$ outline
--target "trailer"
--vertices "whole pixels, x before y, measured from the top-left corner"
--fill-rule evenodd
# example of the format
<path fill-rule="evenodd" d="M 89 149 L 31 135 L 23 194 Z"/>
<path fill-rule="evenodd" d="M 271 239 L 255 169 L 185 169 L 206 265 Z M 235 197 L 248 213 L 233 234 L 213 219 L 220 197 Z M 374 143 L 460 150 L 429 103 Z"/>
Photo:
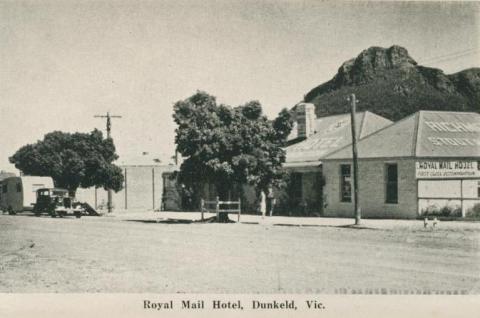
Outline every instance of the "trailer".
<path fill-rule="evenodd" d="M 20 177 L 9 177 L 0 181 L 0 210 L 14 214 L 23 211 L 30 211 L 33 209 L 33 205 L 36 203 L 37 191 L 42 188 L 53 188 L 54 186 L 53 180 L 51 177 L 29 176 L 22 176 Z"/>

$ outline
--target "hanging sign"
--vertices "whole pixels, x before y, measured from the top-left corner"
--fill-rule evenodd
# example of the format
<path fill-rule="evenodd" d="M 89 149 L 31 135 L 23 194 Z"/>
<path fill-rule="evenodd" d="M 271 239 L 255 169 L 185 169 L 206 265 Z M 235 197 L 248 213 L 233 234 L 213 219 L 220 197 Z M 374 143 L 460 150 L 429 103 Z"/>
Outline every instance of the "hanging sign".
<path fill-rule="evenodd" d="M 436 161 L 425 160 L 421 161 L 416 161 L 416 178 L 438 179 L 439 178 L 480 178 L 480 170 L 479 161 L 460 160 L 450 161 Z"/>

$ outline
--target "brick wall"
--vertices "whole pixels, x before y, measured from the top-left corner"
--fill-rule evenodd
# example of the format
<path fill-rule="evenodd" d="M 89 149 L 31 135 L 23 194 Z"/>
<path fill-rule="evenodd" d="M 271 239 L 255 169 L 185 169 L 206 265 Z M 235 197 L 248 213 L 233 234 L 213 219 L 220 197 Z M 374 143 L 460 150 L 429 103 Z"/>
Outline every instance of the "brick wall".
<path fill-rule="evenodd" d="M 359 161 L 359 180 L 360 202 L 362 217 L 397 218 L 415 218 L 417 215 L 417 185 L 415 177 L 415 160 L 411 159 L 374 159 L 368 160 L 364 159 Z M 324 190 L 326 205 L 324 212 L 325 216 L 353 217 L 354 213 L 353 211 L 354 207 L 353 202 L 341 202 L 340 189 L 340 164 L 352 164 L 349 160 L 341 161 L 323 161 L 323 167 L 326 183 Z M 389 204 L 385 203 L 386 193 L 386 163 L 396 163 L 398 166 L 398 204 Z"/>

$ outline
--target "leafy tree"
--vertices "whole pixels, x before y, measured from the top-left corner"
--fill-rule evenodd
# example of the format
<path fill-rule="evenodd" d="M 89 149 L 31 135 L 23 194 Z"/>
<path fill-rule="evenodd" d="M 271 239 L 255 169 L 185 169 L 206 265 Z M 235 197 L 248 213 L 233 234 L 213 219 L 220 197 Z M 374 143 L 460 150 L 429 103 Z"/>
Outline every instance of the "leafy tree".
<path fill-rule="evenodd" d="M 118 158 L 115 152 L 115 147 L 112 138 L 104 139 L 101 131 L 96 129 L 89 133 L 68 133 L 57 131 L 46 134 L 43 140 L 22 147 L 8 160 L 26 175 L 49 176 L 54 180 L 56 186 L 68 189 L 73 194 L 79 186 L 88 187 L 94 186 L 119 191 L 123 188 L 124 177 L 120 168 L 111 163 Z"/>
<path fill-rule="evenodd" d="M 286 109 L 272 122 L 263 115 L 261 104 L 256 100 L 234 108 L 226 105 L 217 105 L 215 97 L 200 91 L 186 99 L 175 103 L 173 116 L 177 125 L 175 141 L 177 145 L 177 150 L 185 159 L 181 166 L 179 174 L 179 181 L 188 187 L 198 191 L 204 182 L 215 184 L 221 200 L 229 195 L 230 190 L 237 185 L 247 183 L 256 187 L 257 191 L 266 191 L 269 186 L 274 186 L 279 183 L 283 175 L 282 164 L 285 160 L 285 152 L 282 148 L 292 127 L 292 118 Z"/>
<path fill-rule="evenodd" d="M 290 112 L 288 109 L 284 108 L 285 109 L 282 109 L 278 116 L 273 122 L 273 127 L 277 135 L 277 137 L 283 146 L 287 145 L 286 144 L 287 138 L 291 131 L 293 127 L 293 120 Z"/>

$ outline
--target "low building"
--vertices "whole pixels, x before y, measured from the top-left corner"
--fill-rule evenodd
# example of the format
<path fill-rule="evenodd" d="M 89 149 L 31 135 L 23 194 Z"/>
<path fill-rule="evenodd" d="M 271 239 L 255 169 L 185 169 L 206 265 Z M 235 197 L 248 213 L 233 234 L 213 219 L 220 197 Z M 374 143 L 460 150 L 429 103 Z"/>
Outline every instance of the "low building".
<path fill-rule="evenodd" d="M 163 164 L 154 156 L 145 153 L 141 156 L 127 157 L 119 158 L 116 163 L 122 170 L 124 175 L 124 182 L 123 189 L 116 193 L 112 192 L 112 208 L 118 210 L 160 210 L 162 207 L 162 200 L 164 184 L 162 174 L 166 172 L 174 171 L 176 166 Z M 92 187 L 87 189 L 79 188 L 76 193 L 77 200 L 88 203 L 92 206 L 100 210 L 107 209 L 108 197 L 107 191 L 102 188 L 96 188 Z"/>
<path fill-rule="evenodd" d="M 455 216 L 470 216 L 475 206 L 480 207 L 480 113 L 434 111 L 420 111 L 389 126 L 365 136 L 361 135 L 358 143 L 359 187 L 359 203 L 363 217 L 394 218 L 416 218 L 424 215 Z M 324 214 L 330 216 L 353 217 L 354 213 L 352 190 L 352 150 L 350 144 L 322 158 L 325 181 L 324 193 L 326 197 Z"/>

